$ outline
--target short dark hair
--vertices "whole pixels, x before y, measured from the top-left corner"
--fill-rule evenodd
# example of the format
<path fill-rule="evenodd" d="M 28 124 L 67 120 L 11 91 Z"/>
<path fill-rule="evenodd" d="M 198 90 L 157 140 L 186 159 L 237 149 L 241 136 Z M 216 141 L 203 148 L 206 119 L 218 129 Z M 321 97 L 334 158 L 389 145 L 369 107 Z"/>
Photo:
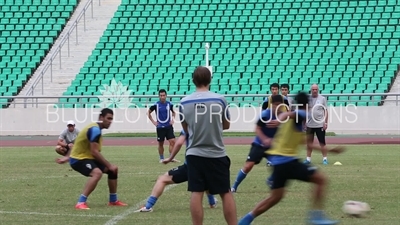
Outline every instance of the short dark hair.
<path fill-rule="evenodd" d="M 281 95 L 274 95 L 272 96 L 271 97 L 271 103 L 283 103 L 284 101 L 283 96 Z"/>
<path fill-rule="evenodd" d="M 102 109 L 100 114 L 99 117 L 104 117 L 108 114 L 114 115 L 113 114 L 113 110 L 112 110 L 108 108 L 103 108 L 105 109 Z"/>
<path fill-rule="evenodd" d="M 167 94 L 167 93 L 165 89 L 160 89 L 158 93 L 160 94 L 163 93 Z"/>
<path fill-rule="evenodd" d="M 287 84 L 281 84 L 281 88 L 287 88 L 289 91 L 289 85 Z"/>
<path fill-rule="evenodd" d="M 205 87 L 211 83 L 211 73 L 209 69 L 205 67 L 201 66 L 198 66 L 193 73 L 192 78 L 192 80 L 196 87 Z"/>
<path fill-rule="evenodd" d="M 270 85 L 270 89 L 272 89 L 274 87 L 279 89 L 279 84 L 278 83 L 274 83 Z"/>
<path fill-rule="evenodd" d="M 307 106 L 309 102 L 309 95 L 305 92 L 300 92 L 296 95 L 295 99 L 297 104 L 299 104 L 301 108 L 307 107 Z"/>

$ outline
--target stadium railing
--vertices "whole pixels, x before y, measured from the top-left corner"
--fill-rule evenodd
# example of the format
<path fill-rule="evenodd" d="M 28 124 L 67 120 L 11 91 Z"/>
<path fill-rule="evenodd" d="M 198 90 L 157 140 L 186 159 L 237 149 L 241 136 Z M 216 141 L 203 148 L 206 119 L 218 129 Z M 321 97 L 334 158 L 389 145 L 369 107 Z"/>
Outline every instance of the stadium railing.
<path fill-rule="evenodd" d="M 53 105 L 56 107 L 63 108 L 63 103 L 60 103 L 60 99 L 65 98 L 77 99 L 74 101 L 69 101 L 68 104 L 75 104 L 77 108 L 85 108 L 81 106 L 86 104 L 95 105 L 90 99 L 108 98 L 129 98 L 132 106 L 135 108 L 135 104 L 140 103 L 140 106 L 136 104 L 136 107 L 143 108 L 151 104 L 154 104 L 154 99 L 158 99 L 158 95 L 140 95 L 118 96 L 109 95 L 97 96 L 89 95 L 91 96 L 57 96 L 59 97 L 51 96 L 0 96 L 0 100 L 5 99 L 12 99 L 14 100 L 9 107 L 11 108 L 15 107 L 30 108 L 39 108 L 45 105 Z M 339 102 L 348 103 L 351 99 L 352 96 L 372 96 L 371 101 L 374 101 L 373 96 L 382 96 L 385 98 L 390 96 L 394 96 L 394 99 L 389 100 L 387 99 L 383 102 L 394 102 L 396 106 L 400 106 L 400 93 L 360 93 L 354 94 L 321 94 L 328 99 L 328 105 L 333 102 Z M 235 94 L 233 95 L 224 95 L 224 96 L 232 99 L 228 104 L 238 104 L 249 103 L 249 106 L 261 105 L 267 95 L 255 94 L 257 95 L 241 95 Z M 186 95 L 169 95 L 168 100 L 173 98 L 176 99 L 184 97 Z M 253 100 L 246 102 L 246 97 L 254 98 L 258 99 L 255 101 Z M 51 99 L 55 100 L 51 102 L 47 101 L 42 101 L 46 99 Z M 334 100 L 329 100 L 332 97 L 340 97 Z M 180 103 L 175 101 L 171 101 L 175 104 Z M 290 94 L 289 96 L 293 97 L 294 95 Z M 140 98 L 140 101 L 136 100 Z"/>
<path fill-rule="evenodd" d="M 86 31 L 86 14 L 89 8 L 91 9 L 91 18 L 93 18 L 93 2 L 96 0 L 89 0 L 86 4 L 73 22 L 67 22 L 72 24 L 67 31 L 64 36 L 60 37 L 58 44 L 52 47 L 52 51 L 54 49 L 56 50 L 49 52 L 50 56 L 49 60 L 47 61 L 39 67 L 37 72 L 38 76 L 36 76 L 31 84 L 27 90 L 25 96 L 34 96 L 36 87 L 41 83 L 41 93 L 43 94 L 44 89 L 43 78 L 47 73 L 50 68 L 50 77 L 51 83 L 53 80 L 53 75 L 52 71 L 53 61 L 56 60 L 57 56 L 59 57 L 60 65 L 60 70 L 62 66 L 61 51 L 66 43 L 68 48 L 68 58 L 70 55 L 69 47 L 70 43 L 70 39 L 74 39 L 70 36 L 75 32 L 76 33 L 75 44 L 78 44 L 78 24 L 83 20 L 84 31 Z M 101 0 L 98 0 L 100 6 L 101 4 Z M 13 98 L 16 99 L 16 97 Z"/>

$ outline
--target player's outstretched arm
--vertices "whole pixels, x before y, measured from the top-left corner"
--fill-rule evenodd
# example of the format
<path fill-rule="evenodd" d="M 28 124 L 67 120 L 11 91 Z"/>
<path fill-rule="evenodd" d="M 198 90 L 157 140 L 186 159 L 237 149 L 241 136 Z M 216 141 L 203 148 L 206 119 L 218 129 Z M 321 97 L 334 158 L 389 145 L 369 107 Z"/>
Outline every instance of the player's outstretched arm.
<path fill-rule="evenodd" d="M 56 163 L 61 164 L 63 164 L 69 161 L 69 156 L 64 156 L 60 158 L 56 158 Z"/>
<path fill-rule="evenodd" d="M 64 163 L 68 162 L 70 157 L 69 157 L 72 150 L 72 148 L 69 148 L 67 151 L 66 155 L 62 157 L 56 159 L 56 161 L 55 159 L 56 163 L 60 164 L 64 164 Z"/>
<path fill-rule="evenodd" d="M 73 149 L 70 149 L 68 150 L 66 155 L 60 158 L 58 158 L 56 159 L 56 163 L 60 164 L 64 164 L 64 163 L 68 162 L 70 157 L 69 157 L 72 150 Z"/>
<path fill-rule="evenodd" d="M 267 127 L 271 128 L 275 128 L 279 126 L 281 123 L 285 123 L 287 121 L 292 118 L 296 118 L 296 112 L 281 112 L 276 120 L 269 121 L 267 124 Z"/>
<path fill-rule="evenodd" d="M 171 153 L 170 157 L 163 160 L 163 163 L 166 164 L 170 162 L 172 162 L 172 161 L 179 152 L 181 148 L 185 142 L 186 141 L 186 137 L 185 135 L 181 135 L 175 143 L 175 144 L 171 152 Z"/>
<path fill-rule="evenodd" d="M 283 121 L 282 122 L 289 120 L 287 119 L 293 119 L 297 117 L 299 115 L 294 111 L 290 111 L 292 112 L 285 112 L 281 113 L 278 117 L 279 121 Z"/>
<path fill-rule="evenodd" d="M 331 148 L 327 148 L 327 146 L 320 147 L 322 146 L 311 143 L 308 142 L 307 137 L 304 140 L 304 142 L 309 148 L 317 150 L 322 152 L 325 149 L 323 148 L 327 149 L 328 152 L 339 154 L 344 152 L 345 151 L 345 147 L 343 146 L 338 146 Z"/>
<path fill-rule="evenodd" d="M 345 147 L 343 146 L 335 146 L 337 147 L 327 148 L 328 150 L 328 152 L 333 153 L 339 154 L 344 152 L 345 151 Z M 319 145 L 317 145 L 312 143 L 308 143 L 307 145 L 309 148 L 317 150 L 322 152 L 324 148 Z M 325 147 L 326 149 L 326 146 Z"/>

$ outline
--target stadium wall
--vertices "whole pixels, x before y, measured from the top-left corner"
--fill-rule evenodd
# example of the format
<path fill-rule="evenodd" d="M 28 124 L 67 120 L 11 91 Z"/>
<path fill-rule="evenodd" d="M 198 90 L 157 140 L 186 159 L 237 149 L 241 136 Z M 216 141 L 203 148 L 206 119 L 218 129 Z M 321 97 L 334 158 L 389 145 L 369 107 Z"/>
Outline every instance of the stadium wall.
<path fill-rule="evenodd" d="M 77 108 L 73 109 L 57 108 L 52 107 L 46 108 L 31 108 L 27 109 L 15 108 L 0 109 L 0 116 L 1 120 L 0 127 L 0 135 L 58 135 L 62 129 L 64 129 L 68 120 L 74 120 L 78 128 L 82 127 L 86 124 L 92 121 L 96 121 L 99 112 L 99 108 Z M 363 107 L 350 106 L 352 107 L 332 107 L 328 108 L 329 114 L 329 120 L 328 131 L 338 134 L 400 134 L 400 106 L 395 106 L 373 107 L 375 106 Z M 131 108 L 129 109 L 115 109 L 114 122 L 109 130 L 105 130 L 104 133 L 133 132 L 155 132 L 155 128 L 148 119 L 146 113 L 148 109 L 142 108 Z M 230 108 L 232 125 L 230 131 L 241 132 L 250 132 L 254 130 L 254 125 L 261 108 Z M 179 116 L 177 116 L 174 126 L 177 131 L 181 129 L 179 121 Z"/>

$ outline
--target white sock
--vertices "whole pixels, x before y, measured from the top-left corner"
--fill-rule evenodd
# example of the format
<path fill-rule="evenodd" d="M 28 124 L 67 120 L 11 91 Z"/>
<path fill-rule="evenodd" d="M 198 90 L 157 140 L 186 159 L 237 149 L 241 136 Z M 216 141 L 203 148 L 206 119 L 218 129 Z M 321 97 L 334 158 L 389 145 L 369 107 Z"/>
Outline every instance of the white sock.
<path fill-rule="evenodd" d="M 311 162 L 311 157 L 307 157 L 306 160 L 310 162 Z"/>
<path fill-rule="evenodd" d="M 327 160 L 327 157 L 323 157 L 323 160 Z"/>

